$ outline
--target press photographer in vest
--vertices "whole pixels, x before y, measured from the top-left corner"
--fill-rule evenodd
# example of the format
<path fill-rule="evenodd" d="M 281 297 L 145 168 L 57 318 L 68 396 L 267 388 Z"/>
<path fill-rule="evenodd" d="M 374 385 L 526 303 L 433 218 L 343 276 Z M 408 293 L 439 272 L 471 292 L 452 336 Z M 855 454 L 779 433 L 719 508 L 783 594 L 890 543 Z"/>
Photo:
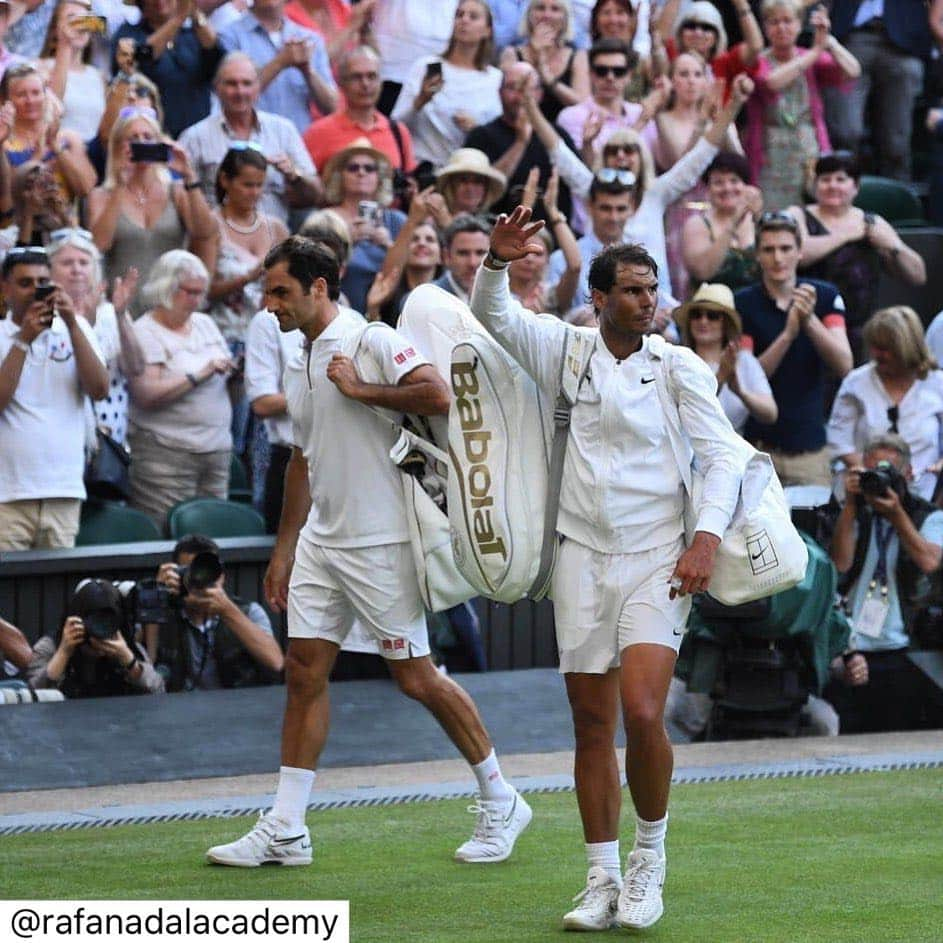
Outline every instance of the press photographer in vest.
<path fill-rule="evenodd" d="M 943 723 L 943 691 L 935 687 L 907 657 L 915 610 L 938 580 L 943 554 L 943 513 L 908 489 L 911 478 L 910 448 L 899 435 L 887 433 L 873 437 L 865 444 L 862 466 L 849 469 L 845 476 L 846 500 L 837 519 L 830 554 L 842 578 L 842 590 L 852 625 L 851 650 L 832 663 L 832 681 L 825 694 L 839 713 L 842 733 L 852 733 L 938 727 Z"/>
<path fill-rule="evenodd" d="M 225 586 L 225 573 L 216 543 L 204 535 L 187 535 L 175 545 L 172 561 L 159 566 L 156 579 L 160 594 L 148 607 L 150 616 L 141 617 L 148 651 L 166 680 L 168 691 L 241 687 L 276 682 L 283 667 L 283 656 L 265 610 L 256 602 L 246 602 L 228 595 Z"/>

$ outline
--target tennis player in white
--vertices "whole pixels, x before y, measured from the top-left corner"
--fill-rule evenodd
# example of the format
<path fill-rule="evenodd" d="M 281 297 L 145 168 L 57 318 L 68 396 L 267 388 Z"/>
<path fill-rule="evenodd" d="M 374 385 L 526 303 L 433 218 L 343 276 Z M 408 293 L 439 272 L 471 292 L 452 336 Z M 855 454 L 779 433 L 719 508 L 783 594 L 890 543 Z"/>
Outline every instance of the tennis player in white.
<path fill-rule="evenodd" d="M 313 850 L 304 815 L 329 726 L 328 678 L 343 639 L 357 616 L 376 642 L 402 692 L 426 706 L 473 769 L 479 788 L 475 834 L 454 853 L 459 861 L 482 863 L 504 861 L 533 814 L 525 801 L 504 778 L 475 704 L 464 690 L 437 670 L 431 660 L 423 610 L 408 534 L 402 486 L 388 454 L 394 434 L 390 426 L 366 406 L 424 415 L 447 414 L 451 394 L 436 369 L 393 329 L 371 329 L 364 338 L 388 383 L 370 385 L 361 380 L 352 361 L 341 353 L 345 339 L 363 330 L 363 320 L 338 308 L 339 268 L 334 253 L 311 239 L 293 236 L 271 250 L 264 262 L 265 302 L 284 332 L 300 328 L 307 342 L 285 371 L 285 388 L 295 443 L 286 473 L 284 500 L 277 540 L 265 579 L 266 597 L 273 608 L 288 611 L 287 699 L 282 732 L 282 760 L 274 805 L 243 838 L 209 849 L 207 857 L 212 863 L 243 867 L 311 864 Z"/>

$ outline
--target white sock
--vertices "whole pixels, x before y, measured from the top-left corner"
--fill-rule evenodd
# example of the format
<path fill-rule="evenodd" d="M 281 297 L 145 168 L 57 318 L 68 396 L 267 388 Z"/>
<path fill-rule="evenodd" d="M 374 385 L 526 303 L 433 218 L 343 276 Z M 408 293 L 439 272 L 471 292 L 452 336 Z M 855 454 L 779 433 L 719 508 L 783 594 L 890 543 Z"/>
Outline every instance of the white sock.
<path fill-rule="evenodd" d="M 286 821 L 291 831 L 299 831 L 304 827 L 306 809 L 316 774 L 314 770 L 284 766 L 280 766 L 278 784 L 272 812 L 275 816 Z"/>
<path fill-rule="evenodd" d="M 494 750 L 492 750 L 488 756 L 481 762 L 472 766 L 478 785 L 479 792 L 482 799 L 491 801 L 509 799 L 514 795 L 514 789 L 507 783 L 502 774 Z"/>
<path fill-rule="evenodd" d="M 650 822 L 637 817 L 635 848 L 653 850 L 661 857 L 665 857 L 665 841 L 668 818 L 667 814 L 661 820 Z"/>
<path fill-rule="evenodd" d="M 618 883 L 622 881 L 619 840 L 585 844 L 586 853 L 589 867 L 602 867 L 610 877 Z"/>

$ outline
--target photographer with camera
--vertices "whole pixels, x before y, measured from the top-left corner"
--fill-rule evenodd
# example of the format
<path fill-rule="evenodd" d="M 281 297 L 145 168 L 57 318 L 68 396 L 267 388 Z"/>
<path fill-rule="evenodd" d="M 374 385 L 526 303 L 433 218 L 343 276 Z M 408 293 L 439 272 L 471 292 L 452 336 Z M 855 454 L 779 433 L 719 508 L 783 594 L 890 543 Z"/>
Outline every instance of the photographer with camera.
<path fill-rule="evenodd" d="M 871 437 L 863 451 L 863 465 L 849 468 L 845 476 L 846 500 L 837 519 L 830 556 L 842 578 L 841 586 L 852 627 L 849 651 L 832 663 L 832 679 L 824 694 L 839 713 L 842 734 L 935 727 L 943 723 L 943 692 L 933 686 L 907 657 L 915 611 L 927 597 L 930 583 L 938 578 L 943 554 L 943 512 L 910 491 L 910 448 L 898 434 L 886 433 Z"/>
<path fill-rule="evenodd" d="M 257 602 L 246 602 L 228 595 L 224 586 L 225 576 L 218 546 L 210 538 L 200 535 L 186 535 L 175 545 L 172 561 L 159 566 L 155 582 L 138 586 L 138 620 L 143 626 L 147 650 L 166 679 L 168 691 L 229 688 L 276 682 L 283 667 L 283 654 L 273 634 L 268 616 Z"/>
<path fill-rule="evenodd" d="M 98 400 L 108 395 L 109 378 L 93 328 L 77 312 L 71 297 L 51 280 L 49 262 L 44 248 L 18 247 L 8 251 L 2 263 L 2 292 L 8 306 L 7 316 L 0 320 L 0 549 L 19 550 L 73 546 L 79 523 L 80 506 L 86 495 L 84 483 L 86 429 L 85 396 Z"/>
<path fill-rule="evenodd" d="M 31 660 L 25 672 L 26 679 L 33 689 L 58 688 L 68 698 L 92 697 L 164 692 L 164 682 L 141 647 L 133 640 L 133 627 L 127 615 L 121 593 L 115 583 L 98 579 L 84 579 L 76 586 L 57 637 L 43 636 L 34 646 Z"/>

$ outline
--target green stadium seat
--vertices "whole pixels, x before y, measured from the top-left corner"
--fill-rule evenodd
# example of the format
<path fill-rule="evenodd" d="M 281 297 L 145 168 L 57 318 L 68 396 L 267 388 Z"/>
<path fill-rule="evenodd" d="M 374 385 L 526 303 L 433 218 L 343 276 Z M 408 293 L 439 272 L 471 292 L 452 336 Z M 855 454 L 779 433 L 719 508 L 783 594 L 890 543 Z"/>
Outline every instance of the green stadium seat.
<path fill-rule="evenodd" d="M 264 536 L 266 531 L 264 518 L 252 508 L 242 503 L 211 498 L 195 498 L 181 502 L 172 508 L 168 516 L 168 530 L 170 538 L 176 540 L 190 533 L 202 534 L 212 538 Z"/>
<path fill-rule="evenodd" d="M 233 454 L 231 460 L 228 500 L 248 504 L 252 504 L 252 490 L 244 464 L 237 455 Z"/>
<path fill-rule="evenodd" d="M 920 199 L 908 185 L 896 180 L 876 176 L 862 175 L 859 192 L 854 202 L 856 206 L 868 212 L 872 212 L 882 216 L 895 227 L 928 226 Z"/>
<path fill-rule="evenodd" d="M 156 523 L 148 516 L 142 512 L 122 504 L 95 500 L 89 500 L 84 503 L 82 508 L 79 531 L 76 538 L 76 545 L 80 546 L 160 540 L 164 538 Z"/>

